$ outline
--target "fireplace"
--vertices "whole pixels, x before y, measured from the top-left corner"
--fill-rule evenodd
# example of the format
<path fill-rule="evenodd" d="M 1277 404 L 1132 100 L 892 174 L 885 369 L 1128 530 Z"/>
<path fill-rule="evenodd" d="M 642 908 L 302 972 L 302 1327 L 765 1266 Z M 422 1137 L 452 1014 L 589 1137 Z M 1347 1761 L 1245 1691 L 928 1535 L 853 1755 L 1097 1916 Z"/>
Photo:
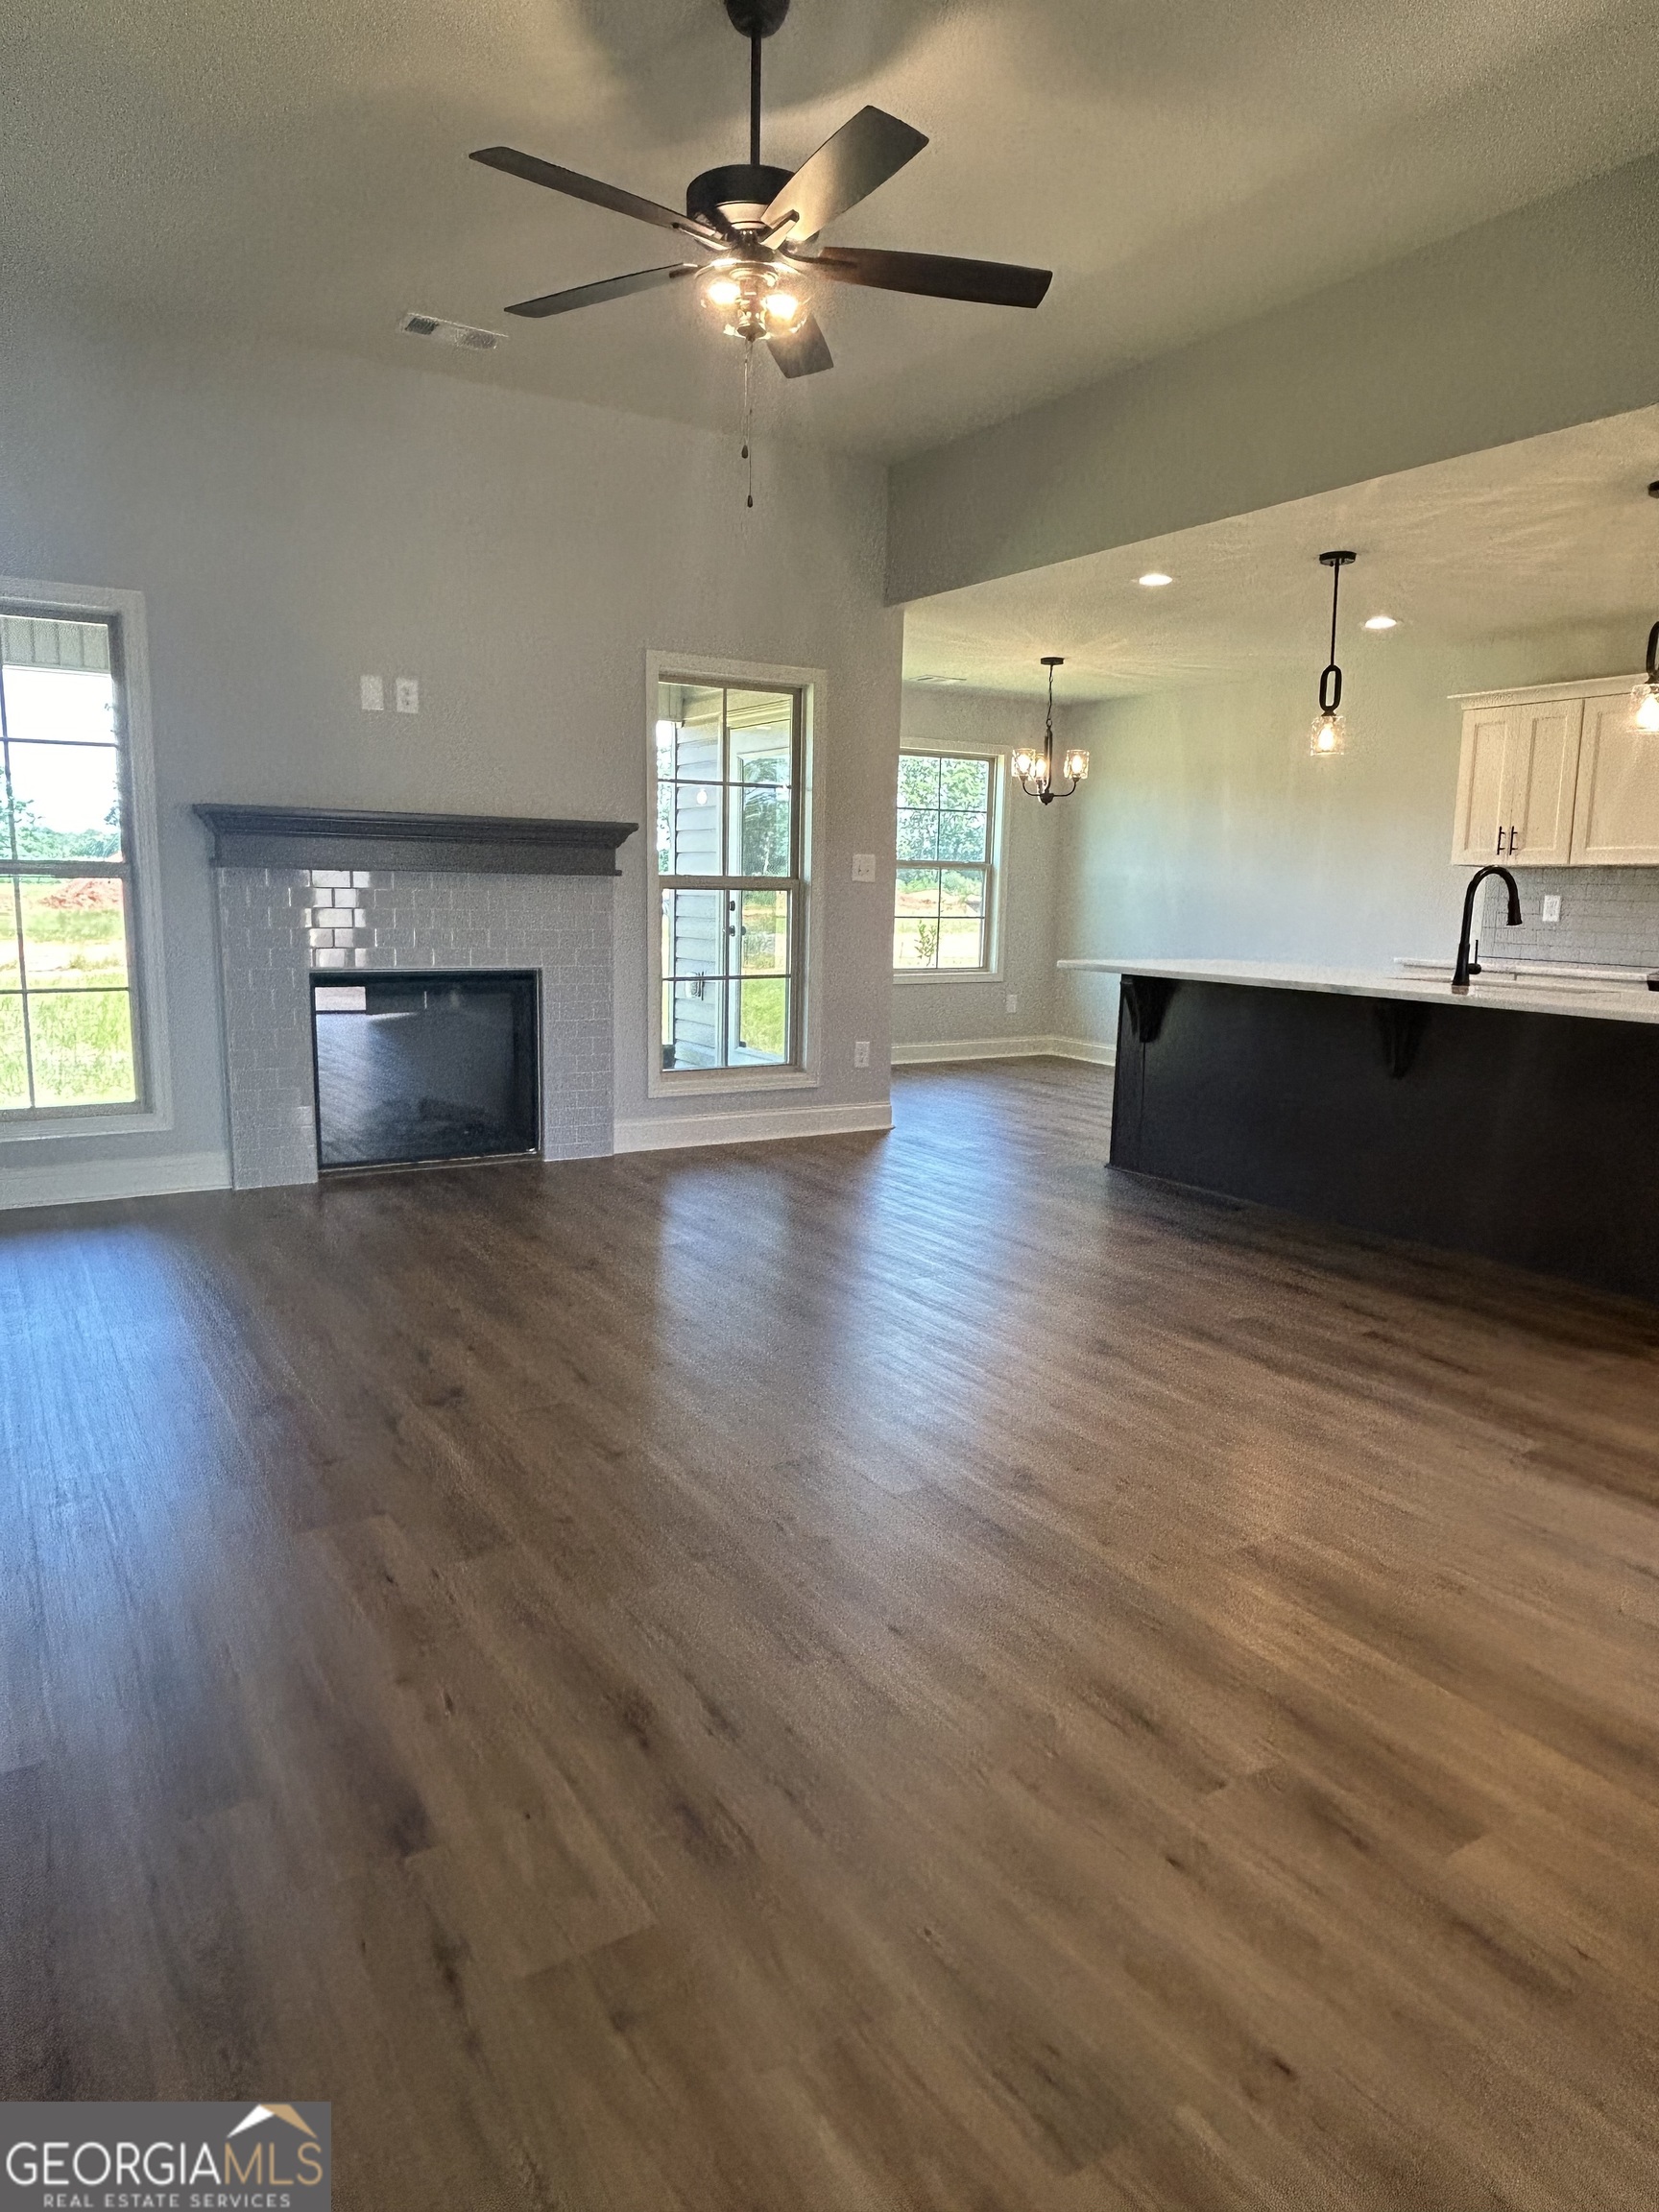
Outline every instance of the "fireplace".
<path fill-rule="evenodd" d="M 538 990 L 535 973 L 473 971 L 372 974 L 346 984 L 333 974 L 312 976 L 319 1167 L 325 1171 L 535 1154 L 539 1148 Z"/>
<path fill-rule="evenodd" d="M 484 1160 L 531 1151 L 548 1160 L 589 1157 L 612 1151 L 613 1057 L 612 889 L 629 823 L 263 807 L 202 803 L 196 809 L 213 835 L 232 1176 L 237 1190 L 309 1183 L 333 1170 L 455 1157 Z M 362 993 L 330 1004 L 322 991 Z"/>

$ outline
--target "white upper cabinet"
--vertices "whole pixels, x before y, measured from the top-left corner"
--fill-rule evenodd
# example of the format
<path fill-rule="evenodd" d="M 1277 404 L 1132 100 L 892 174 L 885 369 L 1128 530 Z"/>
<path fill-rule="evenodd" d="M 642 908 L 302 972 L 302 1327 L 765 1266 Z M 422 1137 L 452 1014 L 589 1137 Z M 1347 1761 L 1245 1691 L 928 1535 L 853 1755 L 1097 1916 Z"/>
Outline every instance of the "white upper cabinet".
<path fill-rule="evenodd" d="M 1573 844 L 1573 858 L 1582 865 L 1659 865 L 1659 736 L 1636 729 L 1627 686 L 1617 694 L 1586 699 Z"/>
<path fill-rule="evenodd" d="M 1531 865 L 1562 865 L 1571 859 L 1575 791 L 1580 769 L 1582 702 L 1576 699 L 1523 704 L 1516 708 L 1507 805 L 1508 824 L 1507 852 L 1512 859 Z"/>
<path fill-rule="evenodd" d="M 1462 749 L 1453 848 L 1453 862 L 1467 866 L 1496 860 L 1520 866 L 1659 865 L 1659 738 L 1636 731 L 1628 703 L 1633 678 L 1464 698 Z"/>
<path fill-rule="evenodd" d="M 1454 863 L 1474 865 L 1502 858 L 1522 865 L 1566 865 L 1571 859 L 1575 800 L 1579 764 L 1582 702 L 1578 697 L 1473 705 L 1466 709 L 1453 854 Z"/>
<path fill-rule="evenodd" d="M 1508 824 L 1504 802 L 1507 754 L 1513 710 L 1505 706 L 1467 709 L 1464 714 L 1463 736 L 1453 854 L 1453 862 L 1473 865 L 1501 856 Z"/>

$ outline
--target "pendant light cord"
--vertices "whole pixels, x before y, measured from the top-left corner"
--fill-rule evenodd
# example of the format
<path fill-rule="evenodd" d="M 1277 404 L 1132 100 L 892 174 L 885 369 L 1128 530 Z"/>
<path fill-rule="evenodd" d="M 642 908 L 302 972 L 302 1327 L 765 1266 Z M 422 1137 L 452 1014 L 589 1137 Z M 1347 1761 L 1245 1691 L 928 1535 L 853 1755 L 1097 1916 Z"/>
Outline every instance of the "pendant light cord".
<path fill-rule="evenodd" d="M 1329 664 L 1334 665 L 1336 658 L 1337 623 L 1337 609 L 1341 569 L 1344 563 L 1333 563 L 1333 603 L 1330 648 L 1328 659 Z"/>

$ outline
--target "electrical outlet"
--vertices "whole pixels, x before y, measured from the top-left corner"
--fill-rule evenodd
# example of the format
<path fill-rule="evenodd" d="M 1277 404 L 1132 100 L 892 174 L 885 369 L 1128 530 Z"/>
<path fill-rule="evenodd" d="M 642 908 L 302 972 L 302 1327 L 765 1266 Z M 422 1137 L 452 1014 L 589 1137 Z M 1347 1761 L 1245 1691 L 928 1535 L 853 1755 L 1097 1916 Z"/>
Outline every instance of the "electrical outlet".
<path fill-rule="evenodd" d="M 853 856 L 852 879 L 860 882 L 874 882 L 876 878 L 876 855 L 872 853 L 854 853 Z"/>
<path fill-rule="evenodd" d="M 854 1042 L 854 1064 L 855 1069 L 866 1069 L 870 1066 L 871 1045 L 869 1040 L 859 1040 Z"/>
<path fill-rule="evenodd" d="M 395 697 L 396 710 L 401 714 L 418 714 L 420 710 L 419 680 L 411 677 L 397 677 L 395 681 Z"/>
<path fill-rule="evenodd" d="M 382 712 L 385 705 L 383 679 L 379 674 L 363 674 L 360 679 L 360 704 L 365 712 Z"/>
<path fill-rule="evenodd" d="M 1009 992 L 1006 996 L 1006 1013 L 1012 1015 L 1017 1012 L 1018 1004 L 1017 993 Z"/>
<path fill-rule="evenodd" d="M 1541 922 L 1548 925 L 1559 924 L 1561 913 L 1561 895 L 1545 895 L 1542 900 Z"/>

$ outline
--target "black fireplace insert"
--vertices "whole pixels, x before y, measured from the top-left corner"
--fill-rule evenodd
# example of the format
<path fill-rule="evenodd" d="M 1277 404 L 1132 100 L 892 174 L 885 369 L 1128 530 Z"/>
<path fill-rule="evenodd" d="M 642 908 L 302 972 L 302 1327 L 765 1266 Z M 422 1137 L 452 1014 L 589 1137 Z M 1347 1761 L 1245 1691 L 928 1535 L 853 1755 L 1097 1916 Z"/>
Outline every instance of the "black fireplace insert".
<path fill-rule="evenodd" d="M 497 1158 L 539 1151 L 538 977 L 532 973 L 482 971 L 312 975 L 319 1165 L 324 1170 Z"/>

